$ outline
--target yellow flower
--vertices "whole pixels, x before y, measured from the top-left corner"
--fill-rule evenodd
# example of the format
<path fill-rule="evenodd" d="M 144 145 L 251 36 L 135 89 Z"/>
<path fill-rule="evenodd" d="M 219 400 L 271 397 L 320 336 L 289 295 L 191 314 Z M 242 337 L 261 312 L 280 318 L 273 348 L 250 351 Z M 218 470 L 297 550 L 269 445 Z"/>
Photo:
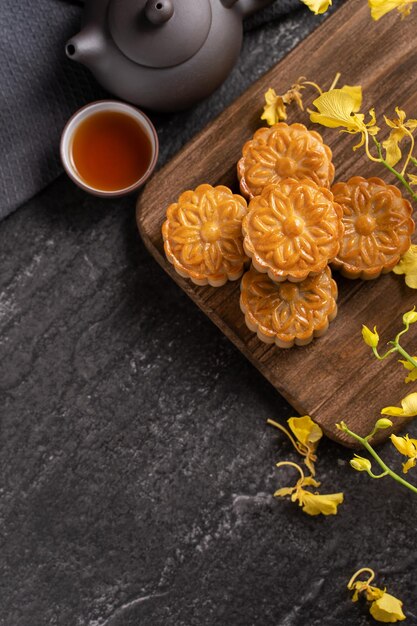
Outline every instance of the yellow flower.
<path fill-rule="evenodd" d="M 409 178 L 410 185 L 417 185 L 417 175 L 412 174 L 408 174 L 408 178 Z"/>
<path fill-rule="evenodd" d="M 407 312 L 403 315 L 403 321 L 404 325 L 410 325 L 417 322 L 417 312 L 415 311 L 415 307 L 414 305 L 413 309 Z"/>
<path fill-rule="evenodd" d="M 353 459 L 350 460 L 350 464 L 352 468 L 358 471 L 364 471 L 368 472 L 370 471 L 372 466 L 370 461 L 367 459 L 356 454 L 355 454 Z"/>
<path fill-rule="evenodd" d="M 412 131 L 417 128 L 417 120 L 414 119 L 406 120 L 406 115 L 404 111 L 396 107 L 397 119 L 391 120 L 384 116 L 386 124 L 392 129 L 389 136 L 382 144 L 386 152 L 386 162 L 393 167 L 399 162 L 402 157 L 402 153 L 399 144 L 405 136 L 412 138 Z"/>
<path fill-rule="evenodd" d="M 286 107 L 282 96 L 276 94 L 275 90 L 271 87 L 264 95 L 266 103 L 264 107 L 264 111 L 261 117 L 262 120 L 266 120 L 267 124 L 271 126 L 279 122 L 287 119 Z"/>
<path fill-rule="evenodd" d="M 322 428 L 312 420 L 310 416 L 306 415 L 301 417 L 292 417 L 287 420 L 287 422 L 291 430 L 297 438 L 300 443 L 312 450 L 316 449 L 319 441 L 323 435 Z"/>
<path fill-rule="evenodd" d="M 406 383 L 413 382 L 417 380 L 417 368 L 412 365 L 409 361 L 403 360 L 399 360 L 399 361 L 404 367 L 404 368 L 410 372 L 406 377 L 405 380 Z M 417 360 L 417 356 L 414 356 L 413 359 Z"/>
<path fill-rule="evenodd" d="M 342 132 L 347 132 L 353 134 L 361 133 L 361 141 L 354 147 L 354 151 L 365 143 L 367 144 L 369 135 L 376 135 L 379 129 L 376 125 L 375 111 L 372 108 L 369 112 L 371 120 L 365 124 L 365 115 L 359 112 L 362 101 L 362 92 L 360 87 L 354 87 L 346 86 L 341 89 L 333 89 L 327 92 L 322 93 L 313 103 L 318 111 L 310 111 L 310 120 L 315 123 L 331 128 L 342 127 Z"/>
<path fill-rule="evenodd" d="M 332 0 L 302 0 L 303 3 L 316 15 L 325 13 L 332 4 Z"/>
<path fill-rule="evenodd" d="M 365 343 L 372 348 L 376 348 L 378 344 L 379 340 L 379 336 L 376 330 L 376 326 L 374 326 L 374 331 L 372 332 L 366 325 L 362 325 L 362 336 Z"/>
<path fill-rule="evenodd" d="M 343 501 L 344 497 L 343 493 L 339 493 L 322 495 L 315 493 L 314 494 L 305 490 L 300 489 L 299 500 L 300 506 L 303 506 L 302 510 L 309 515 L 313 516 L 321 514 L 326 515 L 334 515 L 338 512 L 337 508 Z"/>
<path fill-rule="evenodd" d="M 274 426 L 286 434 L 297 451 L 305 458 L 304 462 L 314 477 L 315 471 L 314 464 L 317 459 L 315 452 L 323 433 L 320 427 L 307 415 L 300 417 L 291 417 L 286 421 L 295 437 L 295 440 L 289 431 L 283 426 L 272 420 L 268 420 L 268 423 Z"/>
<path fill-rule="evenodd" d="M 287 487 L 277 490 L 274 494 L 275 497 L 280 497 L 291 496 L 291 502 L 297 502 L 304 512 L 312 516 L 321 514 L 326 515 L 334 515 L 338 512 L 337 508 L 343 501 L 344 497 L 343 493 L 325 494 L 313 493 L 303 488 L 307 486 L 319 487 L 320 483 L 311 476 L 306 478 L 300 466 L 294 463 L 285 461 L 277 464 L 277 468 L 286 465 L 294 467 L 300 472 L 300 478 L 294 487 Z"/>
<path fill-rule="evenodd" d="M 402 15 L 404 18 L 410 14 L 412 8 L 411 4 L 417 1 L 417 0 L 368 0 L 368 3 L 371 10 L 371 15 L 373 19 L 377 21 L 387 13 L 395 9 L 397 9 Z"/>
<path fill-rule="evenodd" d="M 384 623 L 393 623 L 407 619 L 402 610 L 403 603 L 401 601 L 385 591 L 383 591 L 381 596 L 373 601 L 370 607 L 370 613 L 375 620 Z"/>
<path fill-rule="evenodd" d="M 303 109 L 303 105 L 301 91 L 305 88 L 304 84 L 305 80 L 303 77 L 300 77 L 297 82 L 293 84 L 289 90 L 284 95 L 278 95 L 273 88 L 269 88 L 264 95 L 265 99 L 265 103 L 261 119 L 266 121 L 269 126 L 271 126 L 281 121 L 285 121 L 287 118 L 286 106 L 294 102 L 295 102 L 302 111 Z"/>
<path fill-rule="evenodd" d="M 394 274 L 405 274 L 405 282 L 408 287 L 415 289 L 417 289 L 417 245 L 412 244 L 406 253 L 402 257 L 397 265 L 393 269 Z"/>
<path fill-rule="evenodd" d="M 365 567 L 357 571 L 350 580 L 347 586 L 349 590 L 354 592 L 351 600 L 355 602 L 359 599 L 359 595 L 363 593 L 367 601 L 371 603 L 369 609 L 371 615 L 377 621 L 385 623 L 394 623 L 399 621 L 403 621 L 406 617 L 402 610 L 403 602 L 383 590 L 370 584 L 373 580 L 375 576 L 374 571 L 370 568 Z M 364 581 L 356 580 L 359 575 L 365 572 L 369 574 L 368 580 Z"/>
<path fill-rule="evenodd" d="M 391 440 L 396 449 L 403 455 L 409 457 L 409 460 L 403 464 L 403 472 L 406 473 L 413 467 L 416 465 L 417 459 L 417 439 L 410 439 L 408 435 L 401 437 L 395 435 L 391 435 Z"/>
<path fill-rule="evenodd" d="M 386 407 L 381 410 L 381 414 L 395 416 L 409 417 L 413 417 L 417 415 L 417 392 L 413 392 L 401 400 L 401 407 L 391 406 Z"/>
<path fill-rule="evenodd" d="M 333 89 L 327 92 L 324 92 L 317 98 L 313 101 L 313 105 L 317 108 L 317 112 L 313 111 L 310 112 L 310 120 L 330 128 L 344 127 L 353 130 L 357 128 L 357 120 L 354 118 L 360 109 L 362 101 L 362 97 L 361 92 L 359 97 L 342 89 Z"/>

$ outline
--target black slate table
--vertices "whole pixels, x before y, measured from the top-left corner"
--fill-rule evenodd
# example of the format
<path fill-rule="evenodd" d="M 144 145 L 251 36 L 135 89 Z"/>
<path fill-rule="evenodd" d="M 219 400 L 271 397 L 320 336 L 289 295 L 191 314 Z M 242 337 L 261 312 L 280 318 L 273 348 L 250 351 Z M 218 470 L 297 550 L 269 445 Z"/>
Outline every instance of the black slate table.
<path fill-rule="evenodd" d="M 135 198 L 106 201 L 85 195 L 63 176 L 0 225 L 1 275 L 0 316 L 0 461 L 1 465 L 0 510 L 1 553 L 0 624 L 6 626 L 358 626 L 374 623 L 363 607 L 352 604 L 345 588 L 349 576 L 365 564 L 376 569 L 383 584 L 403 599 L 409 625 L 417 623 L 415 568 L 417 498 L 389 480 L 374 481 L 349 469 L 350 452 L 328 441 L 321 443 L 318 471 L 325 491 L 345 491 L 345 501 L 336 517 L 311 519 L 289 501 L 273 500 L 274 489 L 293 482 L 293 472 L 274 468 L 275 461 L 296 457 L 278 432 L 265 424 L 268 416 L 283 421 L 294 412 L 158 267 L 138 237 L 134 216 Z M 316 18 L 300 10 L 278 27 L 276 23 L 247 35 L 240 63 L 221 90 L 192 111 L 171 116 L 155 116 L 162 148 L 161 163 L 316 24 Z M 382 452 L 391 460 L 395 458 L 388 444 Z"/>

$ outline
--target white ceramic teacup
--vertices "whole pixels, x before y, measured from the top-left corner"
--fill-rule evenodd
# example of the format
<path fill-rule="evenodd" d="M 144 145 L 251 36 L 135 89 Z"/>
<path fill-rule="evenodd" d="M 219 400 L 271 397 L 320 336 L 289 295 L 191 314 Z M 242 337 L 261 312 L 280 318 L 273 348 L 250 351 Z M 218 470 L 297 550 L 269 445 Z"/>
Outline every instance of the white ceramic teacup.
<path fill-rule="evenodd" d="M 78 110 L 68 121 L 62 133 L 60 144 L 60 154 L 62 163 L 65 170 L 71 179 L 81 188 L 90 193 L 100 196 L 106 197 L 119 196 L 131 193 L 143 185 L 152 173 L 156 165 L 159 149 L 158 137 L 155 129 L 152 123 L 146 115 L 138 109 L 128 104 L 122 102 L 110 100 L 104 100 L 91 103 Z M 146 134 L 149 140 L 151 148 L 151 154 L 148 167 L 141 177 L 128 187 L 111 191 L 99 189 L 91 186 L 82 179 L 75 166 L 72 156 L 72 143 L 75 131 L 80 123 L 98 112 L 116 112 L 125 114 L 136 120 Z"/>

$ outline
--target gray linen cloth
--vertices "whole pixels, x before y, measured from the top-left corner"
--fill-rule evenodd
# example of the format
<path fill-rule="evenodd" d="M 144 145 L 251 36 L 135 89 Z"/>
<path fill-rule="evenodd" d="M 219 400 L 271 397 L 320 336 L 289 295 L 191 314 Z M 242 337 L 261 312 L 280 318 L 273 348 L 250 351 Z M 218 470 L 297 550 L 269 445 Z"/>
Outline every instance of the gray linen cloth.
<path fill-rule="evenodd" d="M 35 3 L 31 0 L 1 0 L 0 5 L 0 183 L 2 192 L 0 204 L 0 219 L 6 216 L 56 178 L 62 172 L 58 149 L 60 133 L 68 117 L 81 106 L 93 100 L 108 96 L 85 68 L 66 59 L 64 52 L 64 45 L 67 39 L 79 30 L 83 2 L 75 0 L 39 0 Z M 291 11 L 300 7 L 299 0 L 277 0 L 274 4 L 248 19 L 245 25 L 246 30 L 259 28 L 272 20 L 277 20 Z"/>

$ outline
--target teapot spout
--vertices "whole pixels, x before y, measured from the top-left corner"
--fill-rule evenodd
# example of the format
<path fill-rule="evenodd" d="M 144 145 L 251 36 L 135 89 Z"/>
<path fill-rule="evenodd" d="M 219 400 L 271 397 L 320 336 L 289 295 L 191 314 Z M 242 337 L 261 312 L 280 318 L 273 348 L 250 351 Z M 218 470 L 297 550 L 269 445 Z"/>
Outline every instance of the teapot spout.
<path fill-rule="evenodd" d="M 272 3 L 274 0 L 226 0 L 229 6 L 236 5 L 237 9 L 238 7 L 244 19 L 249 16 L 268 5 Z"/>
<path fill-rule="evenodd" d="M 101 56 L 104 50 L 104 41 L 99 31 L 91 29 L 83 29 L 82 31 L 73 37 L 66 43 L 65 50 L 67 57 L 75 61 L 79 62 L 88 66 L 95 63 Z"/>

